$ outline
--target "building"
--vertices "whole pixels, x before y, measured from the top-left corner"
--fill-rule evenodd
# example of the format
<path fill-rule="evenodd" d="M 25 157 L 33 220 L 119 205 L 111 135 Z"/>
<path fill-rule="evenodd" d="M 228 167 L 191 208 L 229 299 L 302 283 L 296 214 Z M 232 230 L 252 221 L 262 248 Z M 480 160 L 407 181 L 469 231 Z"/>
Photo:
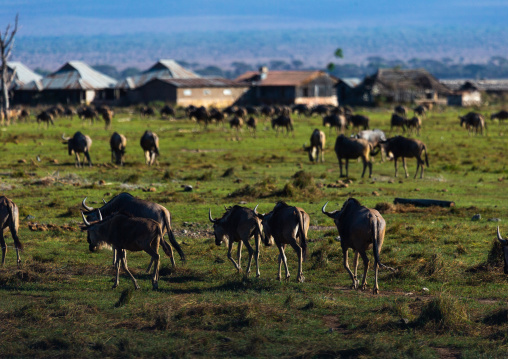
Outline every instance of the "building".
<path fill-rule="evenodd" d="M 481 94 L 479 90 L 472 82 L 466 81 L 465 83 L 452 93 L 448 95 L 447 102 L 448 106 L 460 106 L 464 107 L 473 106 L 478 106 L 482 104 Z"/>
<path fill-rule="evenodd" d="M 174 105 L 181 106 L 186 106 L 190 105 L 199 106 L 206 106 L 225 107 L 233 105 L 248 89 L 247 85 L 237 83 L 231 80 L 220 78 L 197 78 L 175 79 L 160 79 L 156 78 L 139 87 L 137 90 L 140 102 L 148 103 L 154 101 L 160 101 Z"/>
<path fill-rule="evenodd" d="M 184 68 L 175 61 L 170 59 L 161 59 L 148 69 L 137 75 L 128 77 L 118 82 L 116 88 L 119 89 L 119 94 L 122 101 L 126 104 L 145 102 L 142 97 L 138 89 L 142 86 L 155 79 L 163 80 L 176 79 L 197 79 L 201 77 L 190 70 Z"/>
<path fill-rule="evenodd" d="M 23 103 L 23 96 L 19 95 L 17 90 L 26 84 L 35 81 L 40 81 L 42 78 L 42 76 L 36 73 L 31 70 L 21 62 L 7 62 L 8 73 L 10 77 L 14 72 L 14 77 L 11 83 L 9 88 L 11 103 L 14 104 L 19 104 Z"/>
<path fill-rule="evenodd" d="M 335 87 L 337 80 L 324 71 L 268 71 L 267 67 L 262 67 L 259 72 L 251 71 L 247 72 L 235 79 L 237 83 L 242 84 L 249 87 L 249 91 L 244 95 L 240 101 L 245 104 L 256 105 L 269 104 L 282 104 L 286 105 L 297 104 L 305 104 L 309 105 L 326 104 L 337 105 L 337 98 L 335 92 Z"/>
<path fill-rule="evenodd" d="M 114 101 L 118 97 L 115 91 L 116 80 L 95 70 L 82 61 L 69 61 L 55 72 L 41 79 L 32 81 L 18 88 L 17 92 L 25 99 L 31 99 L 28 103 L 33 105 L 41 103 L 83 104 L 97 103 Z"/>
<path fill-rule="evenodd" d="M 451 93 L 450 89 L 441 83 L 433 76 L 425 70 L 421 69 L 410 70 L 390 69 L 379 69 L 375 74 L 368 76 L 359 84 L 349 91 L 343 91 L 341 86 L 337 87 L 339 99 L 342 105 L 365 106 L 374 106 L 381 102 L 402 103 L 420 102 L 442 103 L 446 103 L 446 97 Z"/>

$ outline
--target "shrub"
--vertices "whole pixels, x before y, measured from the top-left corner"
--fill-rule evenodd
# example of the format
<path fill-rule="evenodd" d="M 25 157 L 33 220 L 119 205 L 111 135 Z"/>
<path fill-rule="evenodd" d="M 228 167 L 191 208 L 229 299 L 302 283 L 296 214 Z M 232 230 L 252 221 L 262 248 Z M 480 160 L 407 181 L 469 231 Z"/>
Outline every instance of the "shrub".
<path fill-rule="evenodd" d="M 440 330 L 444 330 L 459 331 L 464 329 L 469 322 L 469 319 L 465 307 L 459 303 L 456 299 L 449 295 L 445 294 L 441 294 L 432 300 L 423 307 L 420 316 L 416 319 L 415 324 L 418 326 L 426 326 L 432 323 Z"/>

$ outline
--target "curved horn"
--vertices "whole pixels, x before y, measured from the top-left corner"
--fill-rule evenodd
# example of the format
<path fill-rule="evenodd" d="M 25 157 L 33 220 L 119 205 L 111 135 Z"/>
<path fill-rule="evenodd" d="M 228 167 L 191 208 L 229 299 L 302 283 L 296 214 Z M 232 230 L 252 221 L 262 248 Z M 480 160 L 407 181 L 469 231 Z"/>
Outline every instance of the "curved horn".
<path fill-rule="evenodd" d="M 106 204 L 107 204 L 107 203 L 103 197 L 103 203 Z"/>
<path fill-rule="evenodd" d="M 67 137 L 69 138 L 65 137 L 65 134 L 66 133 L 62 134 L 62 139 L 65 141 L 69 141 L 71 137 Z"/>
<path fill-rule="evenodd" d="M 497 239 L 504 245 L 508 245 L 508 240 L 504 240 L 501 236 L 499 228 L 499 226 L 497 226 Z"/>
<path fill-rule="evenodd" d="M 328 216 L 333 218 L 333 213 L 331 212 L 326 212 L 325 209 L 329 201 L 327 201 L 322 208 L 322 213 Z"/>
<path fill-rule="evenodd" d="M 209 218 L 210 222 L 214 223 L 218 220 L 214 220 L 212 217 L 211 213 L 211 209 L 209 209 Z"/>
<path fill-rule="evenodd" d="M 84 214 L 82 210 L 81 212 L 82 218 L 84 222 L 87 227 L 91 225 L 90 224 L 86 219 Z"/>
<path fill-rule="evenodd" d="M 227 212 L 228 209 L 224 204 L 224 208 Z"/>
<path fill-rule="evenodd" d="M 257 209 L 259 205 L 258 203 L 253 210 L 254 213 L 257 214 Z"/>
<path fill-rule="evenodd" d="M 98 208 L 99 220 L 100 221 L 104 220 L 103 219 L 102 215 L 99 209 Z"/>
<path fill-rule="evenodd" d="M 87 197 L 86 196 L 82 202 L 82 206 L 88 211 L 92 211 L 95 209 L 92 207 L 87 206 L 85 202 L 86 202 Z"/>

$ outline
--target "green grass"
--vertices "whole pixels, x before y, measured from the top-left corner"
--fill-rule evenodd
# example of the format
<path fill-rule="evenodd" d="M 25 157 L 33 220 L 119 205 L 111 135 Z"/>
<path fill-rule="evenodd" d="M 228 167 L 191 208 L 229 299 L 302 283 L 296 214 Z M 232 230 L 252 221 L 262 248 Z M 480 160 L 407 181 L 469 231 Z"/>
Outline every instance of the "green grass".
<path fill-rule="evenodd" d="M 325 163 L 311 164 L 302 149 L 314 128 L 321 128 L 321 118 L 295 118 L 295 136 L 281 136 L 260 126 L 255 139 L 245 129 L 238 140 L 236 132 L 213 125 L 206 131 L 186 119 L 172 120 L 144 119 L 120 109 L 107 132 L 102 124 L 84 125 L 78 120 L 61 119 L 48 129 L 26 122 L 0 129 L 0 193 L 14 200 L 20 208 L 20 238 L 25 247 L 22 267 L 17 269 L 10 234 L 5 268 L 0 268 L 0 352 L 3 357 L 238 357 L 400 357 L 423 358 L 455 355 L 464 358 L 503 358 L 508 351 L 508 279 L 495 257 L 501 254 L 493 243 L 497 224 L 507 237 L 508 190 L 507 125 L 489 122 L 487 136 L 470 136 L 459 126 L 456 110 L 432 111 L 424 121 L 420 139 L 428 145 L 430 165 L 423 180 L 412 180 L 416 167 L 414 158 L 407 161 L 410 178 L 406 179 L 399 162 L 399 178 L 394 179 L 393 163 L 374 159 L 372 179 L 360 178 L 362 163 L 350 161 L 350 181 L 341 180 L 333 148 L 336 135 L 326 130 Z M 160 203 L 170 210 L 176 237 L 187 257 L 187 264 L 172 268 L 161 250 L 160 290 L 152 292 L 150 275 L 144 273 L 150 257 L 143 253 L 129 253 L 129 266 L 142 289 L 135 291 L 129 278 L 122 273 L 119 289 L 112 290 L 114 271 L 111 265 L 111 252 L 89 253 L 85 234 L 79 230 L 81 200 L 88 195 L 87 203 L 95 207 L 123 191 Z M 296 283 L 296 256 L 290 247 L 286 252 L 292 277 L 288 283 L 276 281 L 278 251 L 273 247 L 262 247 L 260 259 L 261 278 L 237 274 L 226 255 L 226 248 L 215 246 L 207 209 L 217 218 L 226 206 L 240 203 L 267 213 L 279 199 L 304 208 L 310 216 L 308 259 L 303 268 L 306 282 Z M 373 272 L 369 270 L 367 291 L 350 290 L 350 280 L 342 265 L 342 253 L 332 221 L 321 213 L 321 206 L 329 200 L 328 210 L 338 209 L 350 195 L 367 206 L 380 208 L 388 226 L 380 259 L 398 272 L 380 271 L 380 295 L 372 296 Z M 92 168 L 76 168 L 61 140 L 61 134 L 72 135 L 77 129 L 92 137 Z M 160 165 L 147 168 L 138 140 L 147 128 L 160 135 Z M 114 130 L 127 136 L 126 166 L 112 165 L 108 139 Z M 455 208 L 419 208 L 390 204 L 395 197 L 453 200 Z M 371 128 L 388 129 L 390 109 L 361 110 L 371 118 Z M 29 222 L 36 222 L 42 230 L 30 231 Z M 470 221 L 477 212 L 483 217 L 480 221 Z M 193 192 L 184 192 L 184 185 L 193 185 Z M 242 265 L 245 270 L 247 253 L 243 250 Z M 488 222 L 489 218 L 500 218 L 502 222 Z"/>

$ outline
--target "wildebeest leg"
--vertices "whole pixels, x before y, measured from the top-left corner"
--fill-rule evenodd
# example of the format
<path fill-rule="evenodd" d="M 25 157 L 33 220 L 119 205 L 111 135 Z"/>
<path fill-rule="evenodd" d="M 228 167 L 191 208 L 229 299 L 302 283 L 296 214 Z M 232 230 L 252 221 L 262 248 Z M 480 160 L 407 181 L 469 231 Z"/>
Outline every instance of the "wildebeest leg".
<path fill-rule="evenodd" d="M 77 152 L 75 152 L 75 158 L 76 162 L 75 165 L 76 167 L 80 167 L 80 160 L 79 156 Z"/>
<path fill-rule="evenodd" d="M 367 163 L 366 158 L 362 156 L 363 169 L 361 177 L 363 178 L 367 167 Z M 370 178 L 370 175 L 369 176 Z"/>
<path fill-rule="evenodd" d="M 136 280 L 130 271 L 128 270 L 126 256 L 126 251 L 122 249 L 122 253 L 121 262 L 124 269 L 130 277 L 134 284 L 136 290 L 140 288 Z M 158 262 L 155 267 L 157 268 L 158 266 Z M 118 281 L 118 276 L 117 279 Z"/>
<path fill-rule="evenodd" d="M 16 254 L 17 259 L 17 263 L 18 269 L 21 265 L 20 250 L 17 244 L 20 243 L 17 232 L 17 229 L 15 224 L 14 221 L 10 221 L 9 224 L 9 226 L 10 232 L 15 244 Z M 5 247 L 5 243 L 4 244 L 3 242 L 2 247 Z M 2 236 L 3 238 L 3 233 Z"/>
<path fill-rule="evenodd" d="M 145 157 L 145 164 L 148 165 L 149 163 L 150 155 L 149 151 L 145 151 L 144 153 Z"/>
<path fill-rule="evenodd" d="M 421 160 L 418 155 L 416 158 L 417 164 L 417 166 L 415 174 L 414 179 L 416 179 L 418 172 L 418 171 L 421 165 L 422 171 L 423 171 L 423 165 Z M 421 179 L 423 175 L 423 173 L 422 173 L 420 177 Z"/>
<path fill-rule="evenodd" d="M 286 274 L 286 280 L 288 280 L 290 276 L 287 263 L 287 259 L 284 251 L 286 246 L 286 244 L 283 244 L 278 246 L 280 252 L 279 257 L 279 270 L 277 279 L 280 281 L 281 279 L 281 267 L 282 263 L 284 263 Z"/>
<path fill-rule="evenodd" d="M 241 252 L 243 244 L 243 242 L 241 241 L 238 242 L 237 253 L 237 258 L 239 271 L 241 271 Z"/>
<path fill-rule="evenodd" d="M 2 266 L 3 266 L 5 262 L 5 258 L 7 250 L 7 249 L 3 233 L 3 229 L 1 227 L 0 229 L 0 245 L 2 249 Z"/>
<path fill-rule="evenodd" d="M 355 289 L 357 289 L 357 284 L 358 284 L 352 272 L 349 267 L 348 262 L 348 250 L 347 248 L 343 248 L 343 263 L 344 267 L 348 272 L 353 282 L 352 288 Z"/>
<path fill-rule="evenodd" d="M 256 277 L 258 277 L 260 276 L 259 263 L 259 250 L 261 242 L 261 234 L 256 233 L 255 236 L 255 250 L 254 254 L 256 263 Z"/>
<path fill-rule="evenodd" d="M 357 271 L 358 265 L 359 253 L 360 252 L 356 251 L 354 253 L 354 260 L 353 264 L 354 270 L 354 277 L 353 277 L 355 289 L 357 287 L 359 283 L 357 279 Z"/>
<path fill-rule="evenodd" d="M 343 177 L 342 166 L 342 158 L 339 158 L 338 162 L 339 160 L 340 172 L 340 177 Z"/>
<path fill-rule="evenodd" d="M 247 239 L 244 243 L 248 251 L 249 257 L 246 272 L 247 275 L 249 275 L 250 271 L 251 264 L 252 258 L 255 252 L 252 248 L 248 241 L 248 237 Z M 256 262 L 257 264 L 257 259 Z"/>
<path fill-rule="evenodd" d="M 398 165 L 397 160 L 398 162 L 398 157 L 394 157 L 394 161 L 395 173 L 395 177 L 397 177 L 398 171 Z"/>
<path fill-rule="evenodd" d="M 297 281 L 299 282 L 303 282 L 305 279 L 303 275 L 302 266 L 302 250 L 301 248 L 296 241 L 296 239 L 292 239 L 290 243 L 290 244 L 293 248 L 295 251 L 297 255 L 299 267 L 298 268 Z"/>
<path fill-rule="evenodd" d="M 116 271 L 116 277 L 115 282 L 112 288 L 114 289 L 114 288 L 118 287 L 119 283 L 119 274 L 121 258 L 122 258 L 124 250 L 112 248 L 114 249 L 112 250 L 117 252 L 115 265 Z"/>
<path fill-rule="evenodd" d="M 362 281 L 361 289 L 363 290 L 367 289 L 366 288 L 367 272 L 369 267 L 369 260 L 365 252 L 361 252 L 360 254 L 361 254 L 364 266 L 364 273 Z"/>
<path fill-rule="evenodd" d="M 152 257 L 151 261 L 155 263 L 152 278 L 152 282 L 153 290 L 159 289 L 158 288 L 159 268 L 160 260 L 160 256 L 157 252 L 157 249 L 149 248 L 144 250 Z"/>
<path fill-rule="evenodd" d="M 232 257 L 232 255 L 231 254 L 234 241 L 233 240 L 229 240 L 228 245 L 228 250 L 227 257 L 234 265 L 238 272 L 240 272 L 241 268 L 240 267 Z"/>
<path fill-rule="evenodd" d="M 345 165 L 346 175 L 347 179 L 349 177 L 348 174 L 348 164 L 349 160 L 347 157 L 345 160 Z"/>
<path fill-rule="evenodd" d="M 408 178 L 409 176 L 407 171 L 406 160 L 405 162 L 405 157 L 402 157 L 403 168 L 404 168 L 405 173 L 405 177 Z"/>
<path fill-rule="evenodd" d="M 84 157 L 86 157 L 87 160 L 88 162 L 89 167 L 93 166 L 92 165 L 92 164 L 89 153 L 88 151 L 84 153 Z M 85 158 L 83 158 L 83 164 L 84 166 Z"/>

